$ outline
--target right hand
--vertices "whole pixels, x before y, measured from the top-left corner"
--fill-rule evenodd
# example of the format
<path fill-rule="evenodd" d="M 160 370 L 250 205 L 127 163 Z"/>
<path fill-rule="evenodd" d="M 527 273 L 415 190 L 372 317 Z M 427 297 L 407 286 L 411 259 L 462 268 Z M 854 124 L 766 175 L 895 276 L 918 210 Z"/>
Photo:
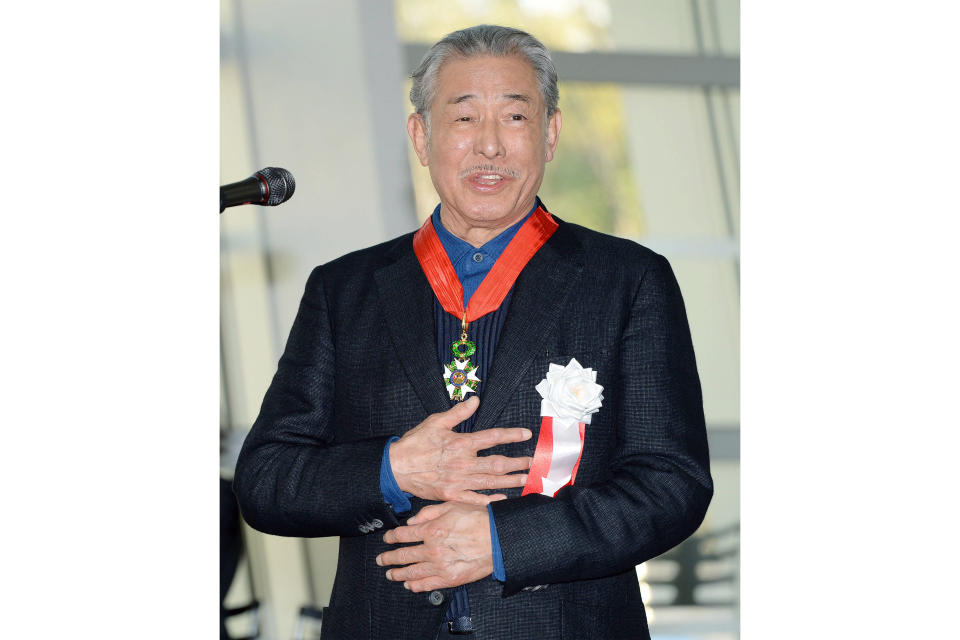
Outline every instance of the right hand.
<path fill-rule="evenodd" d="M 511 458 L 499 455 L 477 456 L 477 452 L 500 444 L 525 441 L 532 437 L 532 432 L 525 428 L 493 428 L 472 433 L 458 433 L 452 430 L 476 411 L 480 402 L 476 395 L 446 411 L 431 415 L 392 444 L 389 450 L 390 464 L 397 483 L 400 489 L 423 499 L 439 501 L 456 501 L 479 505 L 505 498 L 504 494 L 483 495 L 475 491 L 482 489 L 499 489 L 521 487 L 526 483 L 527 475 L 510 473 L 529 469 L 532 461 L 530 457 Z"/>

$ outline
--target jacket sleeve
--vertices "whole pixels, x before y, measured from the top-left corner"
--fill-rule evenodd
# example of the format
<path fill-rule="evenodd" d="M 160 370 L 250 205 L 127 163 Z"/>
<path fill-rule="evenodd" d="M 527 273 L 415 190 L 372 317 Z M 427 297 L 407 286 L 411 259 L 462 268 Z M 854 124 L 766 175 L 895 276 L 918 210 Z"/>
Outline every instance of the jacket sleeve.
<path fill-rule="evenodd" d="M 319 267 L 311 274 L 277 371 L 264 398 L 259 415 L 245 441 L 237 463 L 234 486 L 243 517 L 254 528 L 269 534 L 304 537 L 361 535 L 398 526 L 397 518 L 383 497 L 380 487 L 380 467 L 387 437 L 338 442 L 334 412 L 334 345 L 321 272 Z"/>
<path fill-rule="evenodd" d="M 525 586 L 597 578 L 617 574 L 666 551 L 692 534 L 702 521 L 713 492 L 700 387 L 683 301 L 675 278 L 667 260 L 658 255 L 641 278 L 621 341 L 616 388 L 604 395 L 616 400 L 607 410 L 616 411 L 617 445 L 607 478 L 600 484 L 565 487 L 553 498 L 538 493 L 490 504 L 499 536 L 506 577 L 503 595 L 511 595 Z"/>

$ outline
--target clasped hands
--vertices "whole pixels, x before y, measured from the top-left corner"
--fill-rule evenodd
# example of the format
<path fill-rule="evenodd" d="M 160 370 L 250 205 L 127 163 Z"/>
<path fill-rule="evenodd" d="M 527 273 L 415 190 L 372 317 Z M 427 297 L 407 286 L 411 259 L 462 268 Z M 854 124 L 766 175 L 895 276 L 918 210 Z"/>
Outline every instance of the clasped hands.
<path fill-rule="evenodd" d="M 529 469 L 532 459 L 528 457 L 512 458 L 498 455 L 478 456 L 477 452 L 500 444 L 524 441 L 532 437 L 531 430 L 523 428 L 494 428 L 473 433 L 458 433 L 452 430 L 476 411 L 480 400 L 473 396 L 445 412 L 431 415 L 391 445 L 389 452 L 391 468 L 400 489 L 424 499 L 443 502 L 425 507 L 403 525 L 385 533 L 384 541 L 390 544 L 405 543 L 421 543 L 387 551 L 376 557 L 379 566 L 407 565 L 386 571 L 387 579 L 403 582 L 406 589 L 417 592 L 458 586 L 484 578 L 493 572 L 489 517 L 486 504 L 506 498 L 504 494 L 483 495 L 476 491 L 523 487 L 527 477 L 526 473 L 512 473 Z"/>

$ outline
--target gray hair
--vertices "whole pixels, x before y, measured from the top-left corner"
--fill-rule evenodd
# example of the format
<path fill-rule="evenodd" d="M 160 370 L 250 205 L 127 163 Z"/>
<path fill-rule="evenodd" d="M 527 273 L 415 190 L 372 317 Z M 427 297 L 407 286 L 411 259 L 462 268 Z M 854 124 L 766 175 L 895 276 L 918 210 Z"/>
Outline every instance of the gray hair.
<path fill-rule="evenodd" d="M 429 110 L 436 93 L 436 78 L 442 65 L 453 55 L 467 58 L 486 55 L 499 56 L 517 55 L 529 62 L 535 71 L 541 96 L 546 106 L 546 117 L 552 116 L 557 109 L 559 95 L 556 71 L 549 52 L 539 40 L 528 33 L 514 28 L 492 25 L 477 25 L 448 34 L 430 48 L 412 75 L 413 84 L 410 93 L 410 100 L 418 114 L 424 117 L 429 127 Z"/>

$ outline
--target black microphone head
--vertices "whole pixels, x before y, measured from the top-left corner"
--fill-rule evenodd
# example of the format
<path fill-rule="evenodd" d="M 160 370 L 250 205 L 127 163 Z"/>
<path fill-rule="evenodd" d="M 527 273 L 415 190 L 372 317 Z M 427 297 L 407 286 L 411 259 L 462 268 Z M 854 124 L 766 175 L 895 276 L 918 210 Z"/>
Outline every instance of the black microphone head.
<path fill-rule="evenodd" d="M 271 206 L 275 206 L 287 201 L 291 198 L 295 190 L 295 181 L 292 173 L 285 169 L 274 167 L 267 167 L 253 174 L 266 181 L 268 192 L 266 201 L 261 204 Z"/>

